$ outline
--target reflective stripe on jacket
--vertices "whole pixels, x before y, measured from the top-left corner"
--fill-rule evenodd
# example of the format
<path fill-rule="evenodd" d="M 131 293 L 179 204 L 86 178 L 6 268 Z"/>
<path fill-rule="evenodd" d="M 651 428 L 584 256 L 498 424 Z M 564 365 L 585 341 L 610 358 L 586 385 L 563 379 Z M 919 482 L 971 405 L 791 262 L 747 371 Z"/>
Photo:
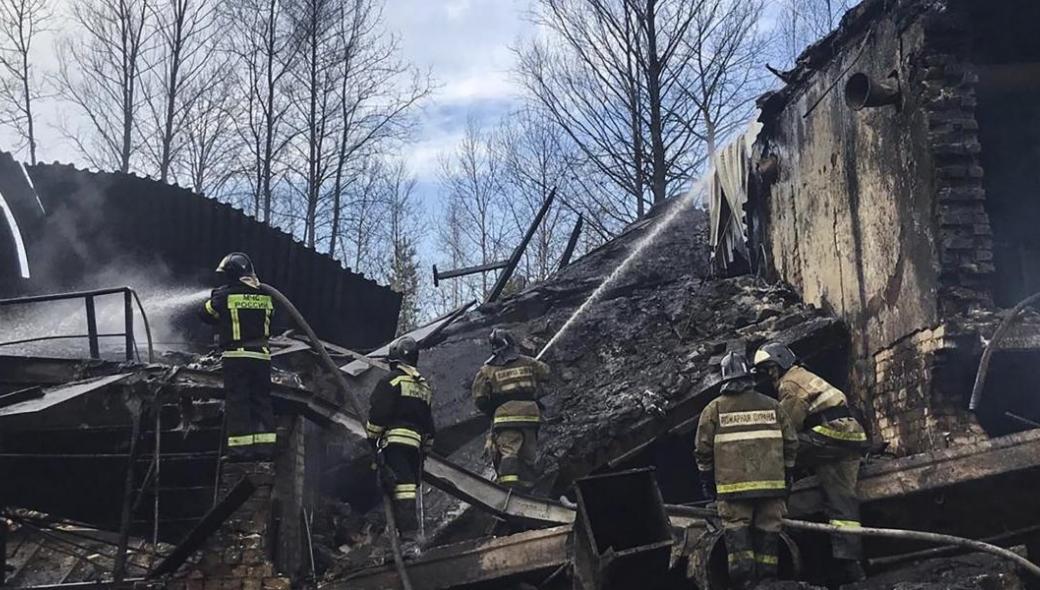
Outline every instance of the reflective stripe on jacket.
<path fill-rule="evenodd" d="M 543 384 L 548 380 L 549 370 L 546 364 L 530 357 L 522 355 L 500 366 L 494 365 L 483 365 L 474 380 L 472 389 L 475 403 L 483 411 L 491 415 L 493 428 L 512 428 L 537 427 L 540 422 L 540 410 L 536 400 L 541 397 Z"/>
<path fill-rule="evenodd" d="M 724 394 L 714 400 L 702 411 L 696 437 L 696 458 L 699 471 L 714 471 L 717 495 L 724 499 L 772 497 L 786 495 L 785 470 L 794 467 L 797 447 L 797 433 L 776 401 L 750 389 L 741 392 Z"/>
<path fill-rule="evenodd" d="M 431 406 L 432 400 L 432 390 L 429 384 L 416 368 L 403 363 L 393 363 L 390 373 L 380 380 L 373 392 L 370 399 L 369 421 L 366 425 L 366 431 L 369 438 L 387 444 L 398 444 L 419 448 L 425 439 L 432 438 L 435 432 Z"/>
<path fill-rule="evenodd" d="M 846 416 L 830 420 L 813 420 L 813 416 L 829 410 L 848 407 L 847 398 L 843 392 L 804 367 L 795 365 L 780 378 L 777 388 L 781 405 L 788 415 L 797 431 L 810 433 L 824 442 L 837 446 L 859 448 L 866 446 L 867 438 L 863 427 L 854 417 Z"/>
<path fill-rule="evenodd" d="M 270 352 L 267 345 L 270 334 L 270 327 L 274 309 L 273 299 L 259 290 L 244 283 L 239 282 L 214 289 L 203 307 L 203 318 L 217 326 L 220 346 L 223 350 L 223 358 L 246 358 L 258 360 L 270 360 Z"/>

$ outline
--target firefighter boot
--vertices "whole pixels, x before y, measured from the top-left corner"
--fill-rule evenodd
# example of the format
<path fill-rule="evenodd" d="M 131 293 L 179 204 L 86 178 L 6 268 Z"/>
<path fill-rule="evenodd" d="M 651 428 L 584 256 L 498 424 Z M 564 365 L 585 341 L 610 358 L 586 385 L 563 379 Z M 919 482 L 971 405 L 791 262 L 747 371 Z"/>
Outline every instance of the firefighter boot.
<path fill-rule="evenodd" d="M 755 531 L 755 564 L 758 581 L 767 582 L 776 580 L 778 576 L 779 552 L 779 547 L 780 541 L 778 533 Z"/>
<path fill-rule="evenodd" d="M 754 587 L 756 575 L 755 568 L 755 554 L 752 541 L 752 536 L 750 528 L 739 528 L 725 529 L 724 534 L 728 557 L 728 567 L 730 586 L 737 590 L 748 590 Z"/>

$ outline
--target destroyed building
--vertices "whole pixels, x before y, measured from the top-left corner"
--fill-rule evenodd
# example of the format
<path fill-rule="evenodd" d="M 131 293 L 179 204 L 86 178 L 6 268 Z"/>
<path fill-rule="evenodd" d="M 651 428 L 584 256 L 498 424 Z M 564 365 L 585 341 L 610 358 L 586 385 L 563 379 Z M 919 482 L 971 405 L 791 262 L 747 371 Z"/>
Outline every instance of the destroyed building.
<path fill-rule="evenodd" d="M 868 0 L 845 17 L 839 29 L 806 52 L 781 89 L 763 98 L 760 123 L 719 157 L 716 206 L 709 216 L 680 199 L 661 205 L 611 240 L 516 294 L 467 306 L 416 332 L 423 348 L 420 367 L 433 385 L 438 442 L 425 467 L 425 522 L 431 547 L 407 566 L 419 588 L 610 588 L 641 587 L 710 588 L 725 556 L 705 519 L 681 505 L 701 499 L 690 449 L 698 413 L 718 393 L 717 361 L 729 350 L 749 350 L 774 338 L 788 344 L 827 380 L 856 393 L 879 452 L 862 470 L 859 492 L 867 525 L 916 528 L 1020 545 L 1035 556 L 1040 509 L 1031 493 L 1040 479 L 1040 434 L 1020 421 L 1040 419 L 1028 396 L 1037 323 L 1025 315 L 997 345 L 979 414 L 967 410 L 980 356 L 1009 310 L 1035 286 L 1028 233 L 1034 206 L 1025 174 L 1031 112 L 1031 34 L 1024 30 L 1040 8 L 1020 0 L 978 4 L 964 0 Z M 273 341 L 280 448 L 273 466 L 232 467 L 221 460 L 222 387 L 218 365 L 201 344 L 157 354 L 154 363 L 133 362 L 134 332 L 132 360 L 93 359 L 86 344 L 59 354 L 0 355 L 0 503 L 13 524 L 4 552 L 8 584 L 55 588 L 88 581 L 99 587 L 264 590 L 311 586 L 356 590 L 400 587 L 389 558 L 361 422 L 298 332 Z M 148 231 L 103 239 L 106 249 L 174 259 L 216 235 L 250 235 L 268 231 L 235 210 L 143 178 L 89 173 L 51 164 L 24 168 L 5 157 L 0 163 L 0 189 L 9 219 L 0 243 L 21 242 L 26 257 L 5 250 L 5 277 L 32 271 L 32 232 L 62 199 L 73 208 L 83 191 L 137 196 L 135 217 L 157 219 Z M 470 401 L 470 380 L 488 355 L 487 334 L 496 325 L 514 329 L 527 353 L 540 353 L 553 368 L 534 495 L 515 494 L 493 484 L 483 451 L 487 420 Z M 330 261 L 282 236 L 275 250 L 257 254 L 261 275 L 286 290 L 317 328 L 355 301 L 374 323 L 354 322 L 318 335 L 362 403 L 385 369 L 377 347 L 392 338 L 395 295 L 338 267 L 339 282 L 311 290 L 333 296 L 308 305 L 305 286 Z M 972 558 L 931 564 L 909 577 L 924 587 L 1022 588 L 1013 568 Z M 816 535 L 791 536 L 783 572 L 811 577 L 827 564 Z M 792 517 L 812 517 L 820 507 L 819 490 L 811 477 L 798 483 L 790 500 Z M 867 544 L 876 569 L 924 547 L 904 541 Z M 201 275 L 230 244 L 221 241 L 196 259 L 171 265 L 174 276 Z M 160 226 L 169 219 L 202 229 L 187 238 Z M 165 204 L 149 214 L 149 194 Z"/>
<path fill-rule="evenodd" d="M 980 355 L 1005 312 L 1039 289 L 1035 229 L 1040 204 L 1035 195 L 1036 64 L 1040 47 L 1029 26 L 1040 13 L 1036 2 L 1008 0 L 985 3 L 953 0 L 938 2 L 867 0 L 851 11 L 834 33 L 807 49 L 793 70 L 783 73 L 784 87 L 761 98 L 759 123 L 746 146 L 741 141 L 730 147 L 722 167 L 740 179 L 725 188 L 716 238 L 718 263 L 790 283 L 804 299 L 843 318 L 851 333 L 850 379 L 877 438 L 901 455 L 952 447 L 1028 428 L 1040 415 L 1032 394 L 1037 347 L 1035 327 L 1018 322 L 998 344 L 977 414 L 967 411 Z M 736 220 L 730 211 L 741 211 L 746 230 Z M 1028 421 L 1008 418 L 1007 411 Z"/>

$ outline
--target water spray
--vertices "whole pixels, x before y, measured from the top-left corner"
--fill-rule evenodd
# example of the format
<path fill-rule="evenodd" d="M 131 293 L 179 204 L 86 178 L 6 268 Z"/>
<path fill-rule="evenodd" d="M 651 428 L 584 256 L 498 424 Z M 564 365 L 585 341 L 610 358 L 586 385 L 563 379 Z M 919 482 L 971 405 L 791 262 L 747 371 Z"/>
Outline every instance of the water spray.
<path fill-rule="evenodd" d="M 655 242 L 662 232 L 673 224 L 681 212 L 695 202 L 696 198 L 700 193 L 701 183 L 700 180 L 691 190 L 672 206 L 671 210 L 637 243 L 631 252 L 621 263 L 592 293 L 565 322 L 535 357 L 540 360 L 547 351 L 562 338 L 577 321 L 593 304 L 604 296 L 608 291 L 624 274 L 635 261 L 639 259 L 646 248 L 651 244 Z"/>

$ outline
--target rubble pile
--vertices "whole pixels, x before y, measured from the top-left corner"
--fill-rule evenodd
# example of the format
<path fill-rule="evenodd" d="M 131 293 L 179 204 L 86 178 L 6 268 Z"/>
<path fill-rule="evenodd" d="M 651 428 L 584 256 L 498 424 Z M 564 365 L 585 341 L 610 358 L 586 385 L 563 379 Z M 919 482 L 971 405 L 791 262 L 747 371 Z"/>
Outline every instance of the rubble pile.
<path fill-rule="evenodd" d="M 767 339 L 778 339 L 798 345 L 813 340 L 813 352 L 822 353 L 843 346 L 843 335 L 837 322 L 819 310 L 800 304 L 795 294 L 786 288 L 762 284 L 751 277 L 715 279 L 707 278 L 706 217 L 701 210 L 683 211 L 601 299 L 591 304 L 542 358 L 553 368 L 553 382 L 542 401 L 545 406 L 539 469 L 546 474 L 541 487 L 562 491 L 570 482 L 628 451 L 626 440 L 636 426 L 657 434 L 655 428 L 677 403 L 710 390 L 717 381 L 717 361 L 727 349 L 756 345 Z M 510 327 L 531 355 L 540 350 L 600 283 L 615 269 L 655 221 L 655 216 L 634 225 L 622 236 L 585 256 L 545 282 L 503 302 L 484 306 L 449 327 L 436 345 L 422 354 L 422 368 L 435 387 L 436 418 L 441 429 L 480 418 L 469 397 L 471 379 L 488 355 L 487 334 L 494 325 Z M 468 445 L 451 458 L 479 471 L 479 445 Z"/>
<path fill-rule="evenodd" d="M 847 590 L 972 590 L 978 589 L 997 590 L 1023 590 L 1026 586 L 1014 567 L 1006 561 L 989 554 L 973 553 L 968 555 L 929 559 L 914 563 L 872 576 L 864 582 L 843 586 Z"/>

